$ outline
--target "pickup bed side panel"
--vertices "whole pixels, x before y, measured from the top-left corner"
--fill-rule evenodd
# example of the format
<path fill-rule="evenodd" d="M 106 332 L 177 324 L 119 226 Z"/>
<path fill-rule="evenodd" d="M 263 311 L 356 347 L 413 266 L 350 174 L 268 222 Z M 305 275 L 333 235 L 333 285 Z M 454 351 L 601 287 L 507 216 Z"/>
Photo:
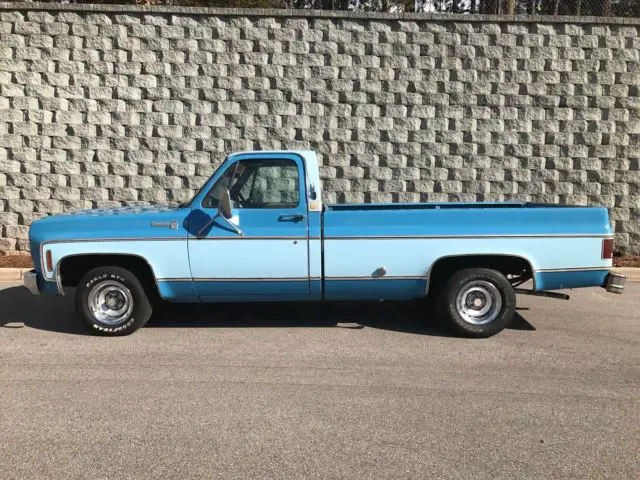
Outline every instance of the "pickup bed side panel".
<path fill-rule="evenodd" d="M 602 239 L 612 237 L 605 209 L 538 208 L 534 209 L 411 210 L 327 211 L 324 216 L 325 299 L 392 299 L 421 297 L 427 293 L 430 268 L 438 259 L 451 256 L 479 254 L 494 255 L 512 255 L 528 260 L 534 271 L 537 290 L 601 285 L 612 262 L 601 258 Z"/>

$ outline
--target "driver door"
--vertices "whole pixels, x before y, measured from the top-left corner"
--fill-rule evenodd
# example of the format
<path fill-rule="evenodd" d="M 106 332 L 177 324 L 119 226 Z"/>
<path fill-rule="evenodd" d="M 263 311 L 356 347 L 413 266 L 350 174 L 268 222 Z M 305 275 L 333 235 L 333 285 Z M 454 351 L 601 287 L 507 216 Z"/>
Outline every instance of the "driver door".
<path fill-rule="evenodd" d="M 298 156 L 287 154 L 247 154 L 232 157 L 225 170 L 215 177 L 211 187 L 194 206 L 193 224 L 189 229 L 194 235 L 189 237 L 189 253 L 192 276 L 197 295 L 204 301 L 275 300 L 290 300 L 303 299 L 309 295 L 308 238 L 308 221 L 304 169 L 303 163 Z M 219 216 L 212 220 L 218 213 L 221 195 L 228 188 L 234 210 L 232 218 L 227 220 Z"/>

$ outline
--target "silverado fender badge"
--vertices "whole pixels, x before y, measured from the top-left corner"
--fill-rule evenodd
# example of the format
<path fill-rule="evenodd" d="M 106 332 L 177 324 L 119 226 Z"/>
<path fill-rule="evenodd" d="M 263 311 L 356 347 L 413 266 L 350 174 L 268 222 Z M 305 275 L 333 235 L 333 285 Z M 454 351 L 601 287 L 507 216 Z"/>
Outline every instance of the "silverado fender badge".
<path fill-rule="evenodd" d="M 170 222 L 162 222 L 152 221 L 151 224 L 152 227 L 167 227 L 171 229 L 172 230 L 177 230 L 178 226 L 177 221 L 173 220 Z"/>

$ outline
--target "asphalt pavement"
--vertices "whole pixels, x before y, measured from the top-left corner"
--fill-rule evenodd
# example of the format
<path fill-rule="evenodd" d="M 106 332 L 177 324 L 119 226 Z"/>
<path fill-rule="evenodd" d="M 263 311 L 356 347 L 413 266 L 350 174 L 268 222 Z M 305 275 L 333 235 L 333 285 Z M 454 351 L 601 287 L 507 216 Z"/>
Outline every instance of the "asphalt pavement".
<path fill-rule="evenodd" d="M 2 283 L 0 295 L 0 479 L 201 478 L 337 478 L 494 479 L 549 478 L 640 479 L 640 283 L 629 283 L 622 297 L 597 289 L 574 290 L 570 301 L 518 296 L 518 314 L 509 328 L 493 338 L 482 340 L 454 338 L 435 321 L 428 305 L 422 303 L 218 305 L 161 305 L 147 327 L 124 339 L 88 336 L 74 317 L 71 297 L 32 297 L 21 287 Z"/>

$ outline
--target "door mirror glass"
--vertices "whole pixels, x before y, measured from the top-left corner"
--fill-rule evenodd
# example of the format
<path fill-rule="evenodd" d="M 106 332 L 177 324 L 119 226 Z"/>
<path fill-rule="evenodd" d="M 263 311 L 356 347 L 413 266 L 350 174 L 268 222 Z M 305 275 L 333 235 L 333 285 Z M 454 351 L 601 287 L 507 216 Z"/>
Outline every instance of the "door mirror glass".
<path fill-rule="evenodd" d="M 225 189 L 221 195 L 219 207 L 220 214 L 225 218 L 228 219 L 232 218 L 232 210 L 230 194 L 229 190 Z"/>

